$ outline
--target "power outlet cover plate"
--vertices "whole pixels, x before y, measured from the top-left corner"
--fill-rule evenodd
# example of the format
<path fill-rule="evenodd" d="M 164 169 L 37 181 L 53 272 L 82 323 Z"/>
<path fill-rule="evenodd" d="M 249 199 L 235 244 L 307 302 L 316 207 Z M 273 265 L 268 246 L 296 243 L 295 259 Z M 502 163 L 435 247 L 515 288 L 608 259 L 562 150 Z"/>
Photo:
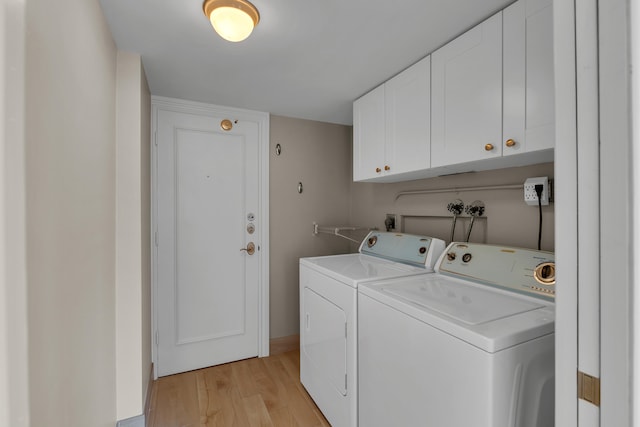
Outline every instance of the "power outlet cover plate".
<path fill-rule="evenodd" d="M 550 195 L 550 185 L 548 177 L 535 177 L 533 178 L 529 178 L 525 181 L 524 186 L 524 201 L 529 205 L 534 206 L 538 206 L 538 198 L 537 194 L 535 190 L 535 185 L 543 184 L 543 190 L 541 196 L 541 204 L 544 206 L 549 205 Z"/>

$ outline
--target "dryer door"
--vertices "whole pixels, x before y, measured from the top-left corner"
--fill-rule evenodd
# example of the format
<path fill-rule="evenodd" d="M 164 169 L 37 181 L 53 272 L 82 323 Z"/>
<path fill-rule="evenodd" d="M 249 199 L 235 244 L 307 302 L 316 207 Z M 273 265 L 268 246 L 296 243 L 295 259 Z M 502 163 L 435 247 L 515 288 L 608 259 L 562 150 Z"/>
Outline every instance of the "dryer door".
<path fill-rule="evenodd" d="M 303 292 L 302 317 L 303 321 L 301 339 L 301 346 L 304 358 L 311 364 L 310 368 L 328 380 L 335 389 L 345 397 L 347 393 L 346 386 L 346 359 L 347 353 L 346 330 L 347 320 L 345 312 L 338 306 L 306 286 Z"/>

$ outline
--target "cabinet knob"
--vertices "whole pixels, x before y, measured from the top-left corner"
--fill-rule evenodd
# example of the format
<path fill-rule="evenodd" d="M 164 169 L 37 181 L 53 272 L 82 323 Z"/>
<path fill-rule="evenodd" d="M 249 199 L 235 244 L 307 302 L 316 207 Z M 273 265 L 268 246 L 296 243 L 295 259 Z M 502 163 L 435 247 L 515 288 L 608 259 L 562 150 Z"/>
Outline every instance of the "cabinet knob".
<path fill-rule="evenodd" d="M 508 147 L 512 147 L 516 145 L 516 142 L 512 139 L 508 139 L 505 143 L 506 146 Z"/>
<path fill-rule="evenodd" d="M 487 144 L 486 144 L 484 148 L 485 148 L 486 151 L 490 151 L 493 150 L 494 147 L 493 144 L 489 143 Z"/>
<path fill-rule="evenodd" d="M 376 173 L 380 173 L 381 171 L 382 170 L 378 167 L 377 169 L 376 167 Z"/>
<path fill-rule="evenodd" d="M 385 171 L 389 171 L 390 170 L 390 166 L 386 165 L 385 165 L 384 169 Z"/>

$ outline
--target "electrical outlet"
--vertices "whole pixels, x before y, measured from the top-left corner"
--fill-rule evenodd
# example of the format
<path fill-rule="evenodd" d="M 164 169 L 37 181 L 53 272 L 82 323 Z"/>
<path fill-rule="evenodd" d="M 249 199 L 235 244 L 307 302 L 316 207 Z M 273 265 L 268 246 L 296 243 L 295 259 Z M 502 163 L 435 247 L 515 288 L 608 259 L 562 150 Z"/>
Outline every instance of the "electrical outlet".
<path fill-rule="evenodd" d="M 524 186 L 524 201 L 529 205 L 538 206 L 538 197 L 534 187 L 537 185 L 543 185 L 542 193 L 540 198 L 541 204 L 545 206 L 549 204 L 551 198 L 550 183 L 548 177 L 535 177 L 533 178 L 529 178 L 525 181 Z"/>

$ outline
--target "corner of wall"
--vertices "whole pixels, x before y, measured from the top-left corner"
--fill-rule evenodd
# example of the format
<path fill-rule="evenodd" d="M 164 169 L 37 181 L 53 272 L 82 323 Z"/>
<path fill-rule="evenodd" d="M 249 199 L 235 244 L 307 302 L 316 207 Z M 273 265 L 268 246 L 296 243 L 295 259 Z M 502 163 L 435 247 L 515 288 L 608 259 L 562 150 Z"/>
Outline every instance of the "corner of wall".
<path fill-rule="evenodd" d="M 30 426 L 29 405 L 27 301 L 25 199 L 25 165 L 24 161 L 26 145 L 24 130 L 25 124 L 24 106 L 25 102 L 24 82 L 25 78 L 25 2 L 11 2 L 0 7 L 0 20 L 5 26 L 0 33 L 0 100 L 0 161 L 0 425 L 22 427 Z"/>
<path fill-rule="evenodd" d="M 149 93 L 145 81 L 140 56 L 134 53 L 118 51 L 117 55 L 116 156 L 116 385 L 117 419 L 123 419 L 143 413 L 146 398 L 151 360 L 150 351 L 150 301 L 149 192 L 149 157 L 148 153 L 149 119 Z"/>
<path fill-rule="evenodd" d="M 151 240 L 151 116 L 151 96 L 144 70 L 140 62 L 140 86 L 141 97 L 140 102 L 140 118 L 141 122 L 140 133 L 140 168 L 141 214 L 140 218 L 141 224 L 141 254 L 142 266 L 141 325 L 140 338 L 142 343 L 141 362 L 142 382 L 143 386 L 142 395 L 143 402 L 147 402 L 151 392 L 150 384 L 153 380 L 152 343 L 151 279 L 151 259 L 152 255 Z"/>
<path fill-rule="evenodd" d="M 145 419 L 145 415 L 140 415 L 138 416 L 137 416 L 121 420 L 116 423 L 116 427 L 145 427 L 146 423 Z"/>

